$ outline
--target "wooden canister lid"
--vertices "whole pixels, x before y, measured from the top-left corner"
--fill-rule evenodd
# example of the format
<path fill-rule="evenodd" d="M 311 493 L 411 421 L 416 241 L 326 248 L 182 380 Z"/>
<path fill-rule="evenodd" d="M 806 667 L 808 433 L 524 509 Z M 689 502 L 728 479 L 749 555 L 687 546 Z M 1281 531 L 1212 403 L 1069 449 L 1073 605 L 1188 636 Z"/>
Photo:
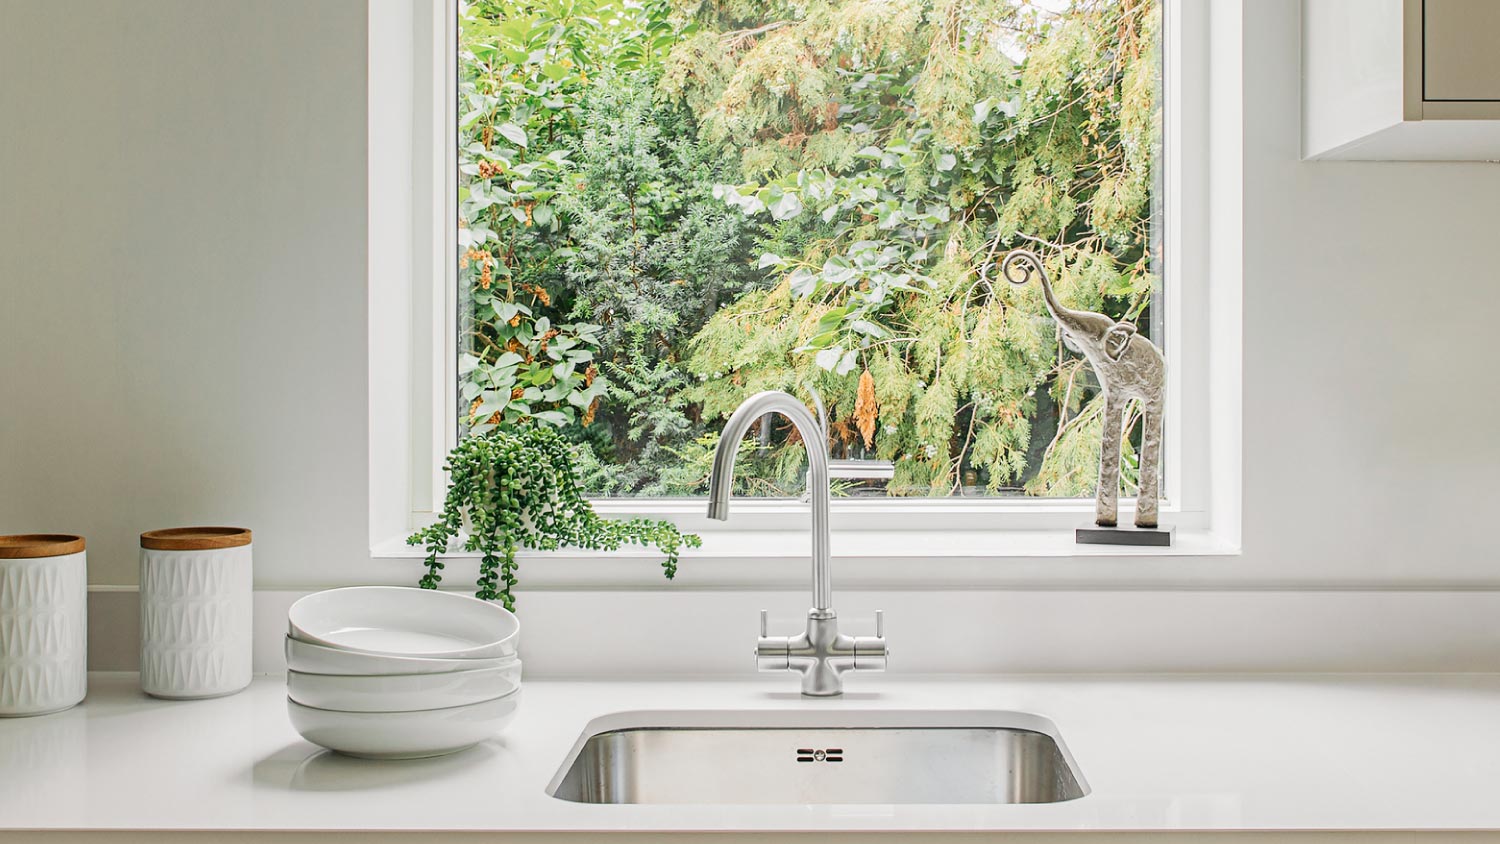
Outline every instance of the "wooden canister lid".
<path fill-rule="evenodd" d="M 0 536 L 0 559 L 21 559 L 54 557 L 75 554 L 85 550 L 85 540 L 82 536 L 63 534 L 27 534 Z"/>
<path fill-rule="evenodd" d="M 141 534 L 140 541 L 141 547 L 146 549 L 180 551 L 222 549 L 251 545 L 252 535 L 250 529 L 214 526 L 210 527 L 186 527 L 149 531 Z"/>

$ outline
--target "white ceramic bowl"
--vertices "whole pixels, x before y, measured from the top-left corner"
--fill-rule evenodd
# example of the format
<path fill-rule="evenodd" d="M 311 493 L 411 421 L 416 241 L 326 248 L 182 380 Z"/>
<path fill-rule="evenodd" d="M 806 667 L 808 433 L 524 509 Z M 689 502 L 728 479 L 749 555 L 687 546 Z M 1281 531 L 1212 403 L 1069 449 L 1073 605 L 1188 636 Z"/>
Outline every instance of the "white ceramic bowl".
<path fill-rule="evenodd" d="M 402 712 L 464 706 L 506 696 L 520 688 L 522 664 L 517 660 L 504 667 L 432 674 L 373 676 L 358 676 L 313 674 L 288 671 L 288 697 L 297 703 L 321 709 L 355 712 Z"/>
<path fill-rule="evenodd" d="M 516 663 L 518 658 L 511 656 L 483 659 L 401 657 L 350 651 L 301 641 L 288 635 L 285 640 L 285 653 L 288 670 L 304 673 L 355 676 L 396 675 L 439 673 L 501 667 Z"/>
<path fill-rule="evenodd" d="M 515 718 L 520 696 L 519 691 L 507 696 L 466 706 L 409 712 L 384 712 L 374 713 L 333 711 L 304 706 L 288 699 L 289 717 L 296 730 L 309 742 L 351 756 L 382 759 L 420 758 L 449 754 L 468 748 L 496 734 Z"/>
<path fill-rule="evenodd" d="M 288 612 L 290 636 L 302 641 L 355 652 L 393 656 L 454 659 L 513 657 L 517 651 L 519 624 L 515 616 L 501 606 L 459 594 L 412 587 L 359 586 L 327 590 L 308 595 L 294 603 Z"/>

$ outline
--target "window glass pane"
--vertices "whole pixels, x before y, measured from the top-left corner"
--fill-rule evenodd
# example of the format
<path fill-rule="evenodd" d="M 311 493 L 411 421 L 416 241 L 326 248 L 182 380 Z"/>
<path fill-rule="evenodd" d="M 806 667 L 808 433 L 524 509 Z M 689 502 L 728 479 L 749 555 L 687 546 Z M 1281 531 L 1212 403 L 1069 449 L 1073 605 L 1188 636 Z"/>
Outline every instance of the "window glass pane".
<path fill-rule="evenodd" d="M 779 388 L 825 405 L 837 495 L 1090 496 L 1097 472 L 1099 389 L 1084 360 L 1061 344 L 1035 283 L 1015 287 L 998 278 L 997 261 L 1017 246 L 1042 254 L 1063 303 L 1134 321 L 1147 336 L 1161 333 L 1157 171 L 1161 149 L 1160 0 L 546 0 L 469 0 L 460 10 L 460 421 L 469 434 L 525 421 L 558 426 L 576 443 L 588 490 L 608 497 L 701 495 L 722 420 L 752 392 Z M 739 492 L 764 496 L 796 496 L 803 483 L 805 448 L 775 417 L 742 445 Z M 1135 450 L 1126 444 L 1126 486 Z"/>

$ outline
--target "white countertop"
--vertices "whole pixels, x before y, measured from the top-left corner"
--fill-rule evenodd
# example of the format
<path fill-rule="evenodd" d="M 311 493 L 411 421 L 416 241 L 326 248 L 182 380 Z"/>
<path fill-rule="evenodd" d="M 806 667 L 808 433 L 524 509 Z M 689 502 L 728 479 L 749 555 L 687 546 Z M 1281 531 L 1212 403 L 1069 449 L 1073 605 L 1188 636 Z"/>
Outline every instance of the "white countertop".
<path fill-rule="evenodd" d="M 1250 830 L 1500 829 L 1500 675 L 1034 676 L 967 679 L 857 677 L 841 700 L 809 701 L 796 696 L 794 678 L 768 675 L 739 682 L 527 682 L 520 716 L 500 737 L 461 754 L 433 760 L 374 762 L 334 756 L 301 740 L 286 718 L 283 680 L 266 676 L 235 697 L 193 702 L 155 701 L 140 694 L 134 674 L 93 674 L 87 703 L 66 713 L 0 721 L 0 829 L 387 830 L 765 831 L 770 830 Z M 1002 709 L 1039 713 L 1054 720 L 1093 792 L 1079 800 L 1049 805 L 671 806 L 594 806 L 553 799 L 543 791 L 589 720 L 617 711 L 675 709 L 813 709 Z"/>

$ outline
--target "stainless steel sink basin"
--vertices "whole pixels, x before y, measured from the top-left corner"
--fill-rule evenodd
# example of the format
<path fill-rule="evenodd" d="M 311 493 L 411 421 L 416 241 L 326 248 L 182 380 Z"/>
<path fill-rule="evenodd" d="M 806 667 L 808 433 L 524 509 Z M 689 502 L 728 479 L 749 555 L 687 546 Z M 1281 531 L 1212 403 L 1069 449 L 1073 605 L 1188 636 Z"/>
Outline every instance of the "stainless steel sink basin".
<path fill-rule="evenodd" d="M 550 796 L 575 802 L 622 804 L 990 804 L 1059 802 L 1084 796 L 1089 790 L 1051 720 L 1016 712 L 870 711 L 833 709 L 817 711 L 718 712 L 706 711 L 621 713 L 597 719 L 587 727 L 549 786 Z"/>

